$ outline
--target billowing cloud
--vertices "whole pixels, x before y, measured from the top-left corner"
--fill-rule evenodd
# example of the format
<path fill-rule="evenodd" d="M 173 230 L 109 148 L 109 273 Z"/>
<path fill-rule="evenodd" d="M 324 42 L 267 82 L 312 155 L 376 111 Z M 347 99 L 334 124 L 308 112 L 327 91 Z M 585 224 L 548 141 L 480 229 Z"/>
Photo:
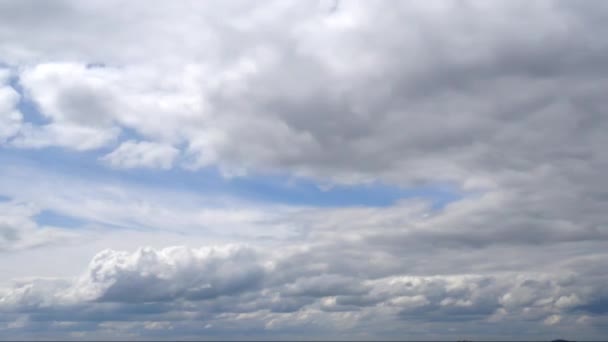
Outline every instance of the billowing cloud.
<path fill-rule="evenodd" d="M 288 278 L 283 277 L 275 259 L 267 253 L 246 247 L 230 246 L 196 249 L 172 247 L 159 250 L 143 248 L 131 253 L 108 250 L 96 255 L 84 273 L 72 281 L 48 280 L 20 282 L 0 296 L 0 310 L 8 317 L 26 316 L 31 325 L 58 322 L 80 326 L 94 322 L 99 328 L 108 321 L 158 324 L 140 328 L 139 336 L 146 336 L 146 330 L 157 328 L 167 331 L 168 327 L 185 327 L 193 332 L 219 336 L 223 327 L 231 326 L 237 335 L 245 332 L 248 324 L 240 325 L 243 320 L 250 320 L 267 331 L 292 329 L 295 320 L 314 329 L 324 330 L 347 317 L 352 325 L 370 319 L 374 321 L 433 322 L 439 325 L 454 322 L 473 322 L 484 325 L 500 324 L 542 324 L 550 326 L 562 320 L 580 320 L 593 315 L 594 295 L 602 291 L 602 283 L 576 277 L 572 274 L 514 273 L 487 275 L 457 275 L 431 276 L 397 275 L 372 279 L 363 274 L 348 277 L 319 271 L 316 276 L 311 277 L 297 271 Z M 392 326 L 391 333 L 399 332 Z M 363 333 L 354 327 L 356 334 Z"/>
<path fill-rule="evenodd" d="M 227 296 L 257 288 L 264 274 L 264 269 L 256 260 L 256 255 L 245 248 L 229 247 L 222 249 L 201 249 L 197 250 L 179 247 L 157 251 L 149 248 L 140 249 L 134 254 L 107 250 L 96 255 L 84 276 L 79 279 L 74 289 L 76 298 L 113 302 L 158 302 L 175 300 L 179 298 L 194 300 L 212 299 L 221 296 Z"/>
<path fill-rule="evenodd" d="M 330 14 L 324 6 L 269 3 L 254 9 L 247 6 L 201 4 L 198 24 L 180 16 L 180 25 L 168 30 L 163 24 L 175 14 L 187 10 L 183 3 L 162 11 L 154 9 L 143 11 L 133 4 L 123 9 L 143 19 L 121 31 L 125 38 L 109 45 L 108 54 L 96 55 L 78 44 L 54 59 L 70 59 L 87 52 L 86 62 L 66 64 L 42 64 L 24 71 L 20 77 L 26 91 L 52 121 L 41 138 L 33 132 L 21 143 L 26 146 L 53 144 L 83 149 L 109 144 L 119 127 L 127 127 L 151 138 L 186 142 L 186 151 L 192 158 L 191 166 L 219 165 L 231 172 L 246 169 L 286 170 L 345 182 L 380 178 L 402 182 L 443 180 L 473 183 L 513 177 L 509 173 L 559 165 L 562 170 L 572 162 L 601 163 L 604 159 L 601 151 L 604 121 L 597 112 L 602 106 L 602 75 L 603 45 L 593 43 L 603 29 L 601 22 L 591 18 L 605 12 L 605 7 L 542 1 L 531 4 L 516 2 L 488 5 L 480 2 L 431 4 L 342 3 Z M 139 50 L 148 55 L 147 64 L 116 49 L 142 31 L 167 43 L 185 28 L 205 33 L 195 39 L 210 44 L 184 45 L 159 53 L 137 37 Z M 112 6 L 62 5 L 57 7 L 57 17 L 77 25 L 89 11 L 97 11 L 94 21 L 122 22 L 106 11 Z M 26 38 L 18 44 L 34 56 L 50 53 Z M 183 61 L 180 65 L 161 69 L 156 62 L 165 58 Z M 34 20 L 36 14 L 13 8 L 27 20 Z M 231 19 L 221 22 L 206 17 L 213 12 Z M 101 56 L 108 65 L 86 65 Z M 84 146 L 78 132 L 93 137 Z M 83 32 L 101 38 L 101 31 Z M 523 31 L 522 21 L 534 24 Z M 59 129 L 55 143 L 49 135 Z M 60 30 L 50 22 L 47 28 Z M 193 39 L 184 32 L 182 39 Z"/>

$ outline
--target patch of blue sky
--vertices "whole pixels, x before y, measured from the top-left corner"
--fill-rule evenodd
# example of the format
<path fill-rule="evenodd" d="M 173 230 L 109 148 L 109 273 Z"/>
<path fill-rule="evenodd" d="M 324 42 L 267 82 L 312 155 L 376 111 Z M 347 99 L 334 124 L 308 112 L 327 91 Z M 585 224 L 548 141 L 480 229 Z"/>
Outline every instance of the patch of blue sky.
<path fill-rule="evenodd" d="M 232 179 L 238 190 L 246 195 L 255 196 L 271 202 L 281 202 L 296 205 L 308 205 L 328 207 L 355 206 L 383 207 L 392 205 L 399 200 L 409 198 L 423 199 L 430 201 L 434 209 L 439 209 L 451 202 L 458 200 L 463 197 L 454 188 L 446 185 L 437 186 L 429 185 L 405 188 L 377 182 L 357 185 L 333 185 L 328 188 L 322 188 L 319 183 L 311 179 L 294 179 L 287 176 L 272 176 L 258 175 L 252 177 Z"/>
<path fill-rule="evenodd" d="M 250 174 L 246 176 L 230 178 L 223 177 L 217 168 L 210 167 L 194 171 L 187 170 L 177 167 L 169 170 L 153 169 L 112 169 L 100 163 L 99 157 L 107 151 L 78 152 L 56 147 L 40 149 L 17 149 L 5 147 L 0 149 L 0 163 L 15 163 L 68 176 L 86 179 L 91 181 L 112 182 L 189 192 L 206 196 L 227 196 L 250 201 L 300 206 L 336 207 L 357 206 L 383 207 L 389 206 L 402 199 L 421 199 L 430 201 L 434 209 L 440 209 L 452 202 L 457 201 L 466 195 L 450 184 L 432 184 L 410 187 L 399 187 L 377 182 L 359 185 L 334 185 L 328 188 L 323 188 L 320 183 L 312 179 L 295 178 L 289 175 L 271 174 Z"/>
<path fill-rule="evenodd" d="M 112 146 L 112 150 L 116 147 L 122 142 L 129 140 L 141 141 L 145 141 L 150 140 L 136 131 L 136 130 L 129 127 L 121 126 L 121 129 L 116 146 Z"/>
<path fill-rule="evenodd" d="M 64 215 L 50 210 L 44 210 L 34 216 L 34 220 L 40 225 L 52 226 L 64 228 L 78 228 L 84 226 L 87 222 L 83 220 L 69 216 Z"/>

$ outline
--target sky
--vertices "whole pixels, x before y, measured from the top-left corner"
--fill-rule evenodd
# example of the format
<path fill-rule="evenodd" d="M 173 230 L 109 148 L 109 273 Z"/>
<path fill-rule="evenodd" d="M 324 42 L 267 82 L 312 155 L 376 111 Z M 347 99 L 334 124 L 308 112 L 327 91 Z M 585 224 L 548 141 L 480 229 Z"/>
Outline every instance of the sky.
<path fill-rule="evenodd" d="M 579 0 L 303 1 L 153 1 L 0 0 L 0 340 L 549 340 L 553 339 L 604 340 L 608 337 L 608 119 L 608 2 Z"/>

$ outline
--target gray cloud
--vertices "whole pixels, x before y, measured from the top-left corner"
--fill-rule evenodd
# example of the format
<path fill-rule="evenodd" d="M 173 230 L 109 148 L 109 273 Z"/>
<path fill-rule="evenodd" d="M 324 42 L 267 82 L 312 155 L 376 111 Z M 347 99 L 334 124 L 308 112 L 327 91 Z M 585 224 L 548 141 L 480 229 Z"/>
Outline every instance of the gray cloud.
<path fill-rule="evenodd" d="M 105 322 L 131 323 L 135 326 L 148 322 L 156 322 L 177 328 L 183 326 L 205 334 L 205 326 L 231 327 L 236 330 L 234 336 L 247 331 L 246 320 L 251 320 L 267 334 L 278 331 L 288 332 L 293 323 L 325 331 L 325 323 L 340 324 L 340 319 L 352 323 L 372 317 L 382 324 L 395 319 L 414 324 L 419 321 L 446 324 L 456 321 L 487 325 L 500 324 L 544 324 L 548 326 L 562 320 L 573 320 L 601 315 L 605 312 L 601 292 L 605 278 L 594 280 L 585 274 L 561 273 L 508 273 L 488 275 L 438 275 L 434 276 L 396 275 L 371 279 L 364 273 L 347 278 L 331 272 L 323 272 L 313 277 L 301 275 L 286 280 L 280 270 L 269 265 L 277 263 L 268 254 L 248 248 L 232 246 L 197 249 L 174 247 L 158 250 L 147 248 L 132 253 L 109 251 L 100 252 L 81 276 L 73 280 L 46 280 L 24 281 L 7 290 L 0 298 L 0 306 L 7 323 L 16 317 L 27 317 L 19 331 L 24 332 L 41 324 L 59 322 L 80 327 L 94 336 Z M 140 326 L 131 331 L 145 337 L 146 328 Z M 581 321 L 580 327 L 594 327 Z M 342 253 L 335 251 L 335 261 Z"/>
<path fill-rule="evenodd" d="M 438 210 L 427 203 L 404 202 L 385 208 L 275 210 L 273 214 L 238 215 L 228 226 L 245 226 L 256 232 L 280 226 L 290 233 L 276 237 L 277 245 L 223 250 L 143 249 L 135 254 L 107 251 L 97 255 L 84 275 L 73 281 L 30 281 L 6 290 L 0 302 L 11 336 L 43 331 L 109 334 L 115 328 L 123 336 L 161 336 L 159 330 L 180 329 L 185 337 L 234 331 L 234 338 L 304 333 L 311 336 L 370 337 L 404 338 L 403 331 L 422 334 L 433 329 L 441 339 L 448 330 L 488 338 L 498 323 L 517 333 L 535 326 L 541 339 L 570 327 L 596 338 L 605 335 L 606 305 L 605 281 L 608 197 L 606 139 L 606 42 L 608 7 L 600 2 L 564 1 L 454 1 L 437 3 L 342 1 L 333 12 L 316 3 L 254 2 L 123 4 L 86 2 L 63 1 L 46 4 L 0 1 L 0 52 L 24 92 L 20 94 L 0 76 L 0 141 L 6 149 L 57 146 L 81 151 L 120 146 L 100 159 L 115 167 L 217 167 L 227 175 L 244 175 L 248 172 L 278 172 L 308 177 L 327 184 L 378 181 L 395 186 L 447 184 L 458 189 L 463 199 Z M 150 228 L 199 227 L 216 217 L 187 208 L 179 210 L 162 199 L 131 206 L 110 196 L 70 210 L 117 226 L 132 222 Z M 16 249 L 27 231 L 38 237 L 31 215 L 0 214 L 0 250 Z M 24 122 L 16 107 L 21 97 L 36 106 L 49 123 Z M 125 131 L 135 132 L 138 140 L 119 141 Z M 237 214 L 223 212 L 220 224 Z M 59 190 L 50 204 L 64 199 Z"/>
<path fill-rule="evenodd" d="M 487 5 L 479 2 L 447 3 L 442 5 L 355 3 L 341 5 L 340 10 L 330 15 L 315 6 L 268 4 L 256 11 L 247 6 L 213 5 L 200 11 L 205 19 L 196 25 L 186 19 L 175 31 L 162 31 L 165 26 L 155 24 L 156 30 L 146 25 L 159 16 L 155 9 L 125 8 L 146 18 L 122 34 L 130 34 L 149 29 L 162 37 L 177 33 L 187 24 L 223 38 L 215 50 L 224 62 L 219 65 L 215 58 L 200 58 L 193 63 L 197 50 L 188 44 L 167 51 L 180 53 L 191 69 L 175 68 L 164 73 L 154 64 L 146 68 L 121 59 L 120 67 L 83 68 L 82 66 L 67 67 L 72 73 L 65 86 L 43 87 L 49 82 L 48 74 L 66 74 L 66 66 L 48 64 L 23 72 L 22 81 L 43 112 L 53 116 L 55 124 L 46 129 L 63 127 L 62 135 L 84 129 L 82 124 L 108 120 L 116 125 L 113 129 L 124 126 L 155 139 L 187 142 L 187 151 L 194 165 L 216 164 L 233 173 L 243 169 L 288 171 L 347 183 L 354 180 L 381 179 L 405 184 L 420 181 L 454 181 L 464 185 L 479 182 L 522 183 L 521 186 L 531 187 L 518 173 L 539 169 L 537 172 L 553 173 L 550 178 L 574 176 L 568 170 L 573 162 L 581 173 L 585 165 L 605 163 L 601 152 L 604 121 L 598 112 L 602 107 L 602 57 L 606 48 L 596 39 L 603 28 L 598 20 L 586 20 L 587 16 L 599 16 L 605 9 L 601 7 L 547 1 Z M 22 146 L 77 145 L 78 139 L 47 138 L 44 143 L 26 131 L 23 139 L 17 139 Z M 96 131 L 95 140 L 77 148 L 93 148 L 110 142 L 117 132 L 109 129 Z M 61 12 L 68 22 L 80 23 L 81 17 L 92 10 L 83 4 Z M 206 18 L 206 13 L 230 13 L 231 20 L 222 23 Z M 18 42 L 32 53 L 45 55 L 29 39 Z M 101 12 L 96 20 L 119 20 L 118 16 L 104 15 L 105 5 L 95 9 Z M 167 20 L 180 9 L 178 5 L 164 11 Z M 152 110 L 137 109 L 125 103 L 137 103 Z M 56 59 L 74 60 L 68 48 L 65 57 Z M 114 58 L 128 58 L 114 50 Z M 144 44 L 140 50 L 153 57 Z M 79 105 L 85 91 L 86 106 Z M 85 32 L 96 37 L 102 34 L 96 31 Z M 260 13 L 276 13 L 276 16 L 262 16 Z M 167 81 L 165 88 L 154 85 Z"/>
<path fill-rule="evenodd" d="M 135 255 L 106 251 L 98 254 L 92 262 L 85 277 L 81 278 L 77 291 L 84 291 L 88 295 L 87 291 L 102 291 L 90 293 L 98 300 L 104 302 L 142 302 L 174 300 L 180 298 L 199 300 L 240 293 L 257 287 L 264 274 L 264 269 L 256 262 L 254 253 L 246 249 L 208 250 L 192 250 L 184 248 L 159 250 L 141 249 Z"/>

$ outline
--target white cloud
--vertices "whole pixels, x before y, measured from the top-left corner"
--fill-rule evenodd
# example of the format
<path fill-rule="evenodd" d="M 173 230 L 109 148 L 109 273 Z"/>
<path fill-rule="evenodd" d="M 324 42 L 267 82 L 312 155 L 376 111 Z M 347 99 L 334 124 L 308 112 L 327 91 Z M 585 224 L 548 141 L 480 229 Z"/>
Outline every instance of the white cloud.
<path fill-rule="evenodd" d="M 4 143 L 18 132 L 21 126 L 23 117 L 17 107 L 20 97 L 19 95 L 8 83 L 10 76 L 10 70 L 0 68 L 0 145 Z"/>
<path fill-rule="evenodd" d="M 158 250 L 143 248 L 132 254 L 108 250 L 98 253 L 92 261 L 85 273 L 68 293 L 68 298 L 73 296 L 79 300 L 93 300 L 127 302 L 171 301 L 181 297 L 190 300 L 203 300 L 228 295 L 233 295 L 256 288 L 264 273 L 264 268 L 257 262 L 255 252 L 242 247 L 228 246 L 223 248 L 211 248 L 191 249 L 183 247 L 174 247 Z"/>
<path fill-rule="evenodd" d="M 58 146 L 75 149 L 81 151 L 98 148 L 110 142 L 115 140 L 119 132 L 117 129 L 101 130 L 94 128 L 68 124 L 62 125 L 51 124 L 42 126 L 37 126 L 26 124 L 21 129 L 18 135 L 12 140 L 12 146 L 27 148 L 40 148 L 52 146 Z"/>
<path fill-rule="evenodd" d="M 390 305 L 398 306 L 405 309 L 411 308 L 422 307 L 429 304 L 429 302 L 424 296 L 420 295 L 416 295 L 414 296 L 399 296 L 391 299 L 389 302 Z"/>
<path fill-rule="evenodd" d="M 35 221 L 34 216 L 41 211 L 31 204 L 12 201 L 8 201 L 4 202 L 0 201 L 0 252 L 12 251 L 41 246 L 67 240 L 76 236 L 76 234 L 55 227 L 39 226 Z"/>
<path fill-rule="evenodd" d="M 41 25 L 19 26 L 41 15 L 20 5 L 6 5 L 6 13 L 20 13 L 23 23 L 7 17 L 5 22 L 15 33 L 37 32 L 36 38 L 11 39 L 4 54 L 26 65 L 20 73 L 21 84 L 51 122 L 48 127 L 32 127 L 18 141 L 19 146 L 57 145 L 87 150 L 112 143 L 121 127 L 134 130 L 150 142 L 185 146 L 189 167 L 218 166 L 228 174 L 245 174 L 247 170 L 283 171 L 346 183 L 376 179 L 405 184 L 421 181 L 453 181 L 459 184 L 506 184 L 514 181 L 512 174 L 551 163 L 569 164 L 580 157 L 585 165 L 606 161 L 601 149 L 605 123 L 593 108 L 603 108 L 602 78 L 591 70 L 602 70 L 602 46 L 590 43 L 604 27 L 596 21 L 582 19 L 606 8 L 598 5 L 594 12 L 589 6 L 542 2 L 532 4 L 516 2 L 507 4 L 449 3 L 444 5 L 343 2 L 330 14 L 325 5 L 276 2 L 261 4 L 175 4 L 143 9 L 136 3 L 121 7 L 125 17 L 139 17 L 137 24 L 115 15 L 111 3 L 89 4 L 62 2 L 47 8 L 57 14 Z M 82 27 L 76 44 L 65 50 L 47 46 L 49 41 L 64 44 L 62 20 Z M 120 27 L 121 39 L 99 27 Z M 105 43 L 106 49 L 92 49 L 90 40 Z M 85 133 L 96 138 L 82 145 Z M 522 31 L 521 21 L 535 25 Z M 91 23 L 82 20 L 94 11 Z M 549 44 L 538 43 L 550 36 Z M 82 61 L 44 63 L 38 61 Z M 86 66 L 101 61 L 106 65 Z M 473 20 L 480 29 L 470 28 Z"/>
<path fill-rule="evenodd" d="M 549 325 L 553 325 L 557 324 L 561 321 L 561 317 L 558 315 L 552 315 L 548 317 L 544 320 L 545 325 L 546 324 Z"/>
<path fill-rule="evenodd" d="M 179 150 L 174 147 L 157 143 L 142 141 L 139 142 L 130 140 L 122 143 L 118 148 L 101 158 L 101 160 L 116 168 L 129 168 L 146 167 L 153 168 L 170 169 L 179 153 Z"/>

